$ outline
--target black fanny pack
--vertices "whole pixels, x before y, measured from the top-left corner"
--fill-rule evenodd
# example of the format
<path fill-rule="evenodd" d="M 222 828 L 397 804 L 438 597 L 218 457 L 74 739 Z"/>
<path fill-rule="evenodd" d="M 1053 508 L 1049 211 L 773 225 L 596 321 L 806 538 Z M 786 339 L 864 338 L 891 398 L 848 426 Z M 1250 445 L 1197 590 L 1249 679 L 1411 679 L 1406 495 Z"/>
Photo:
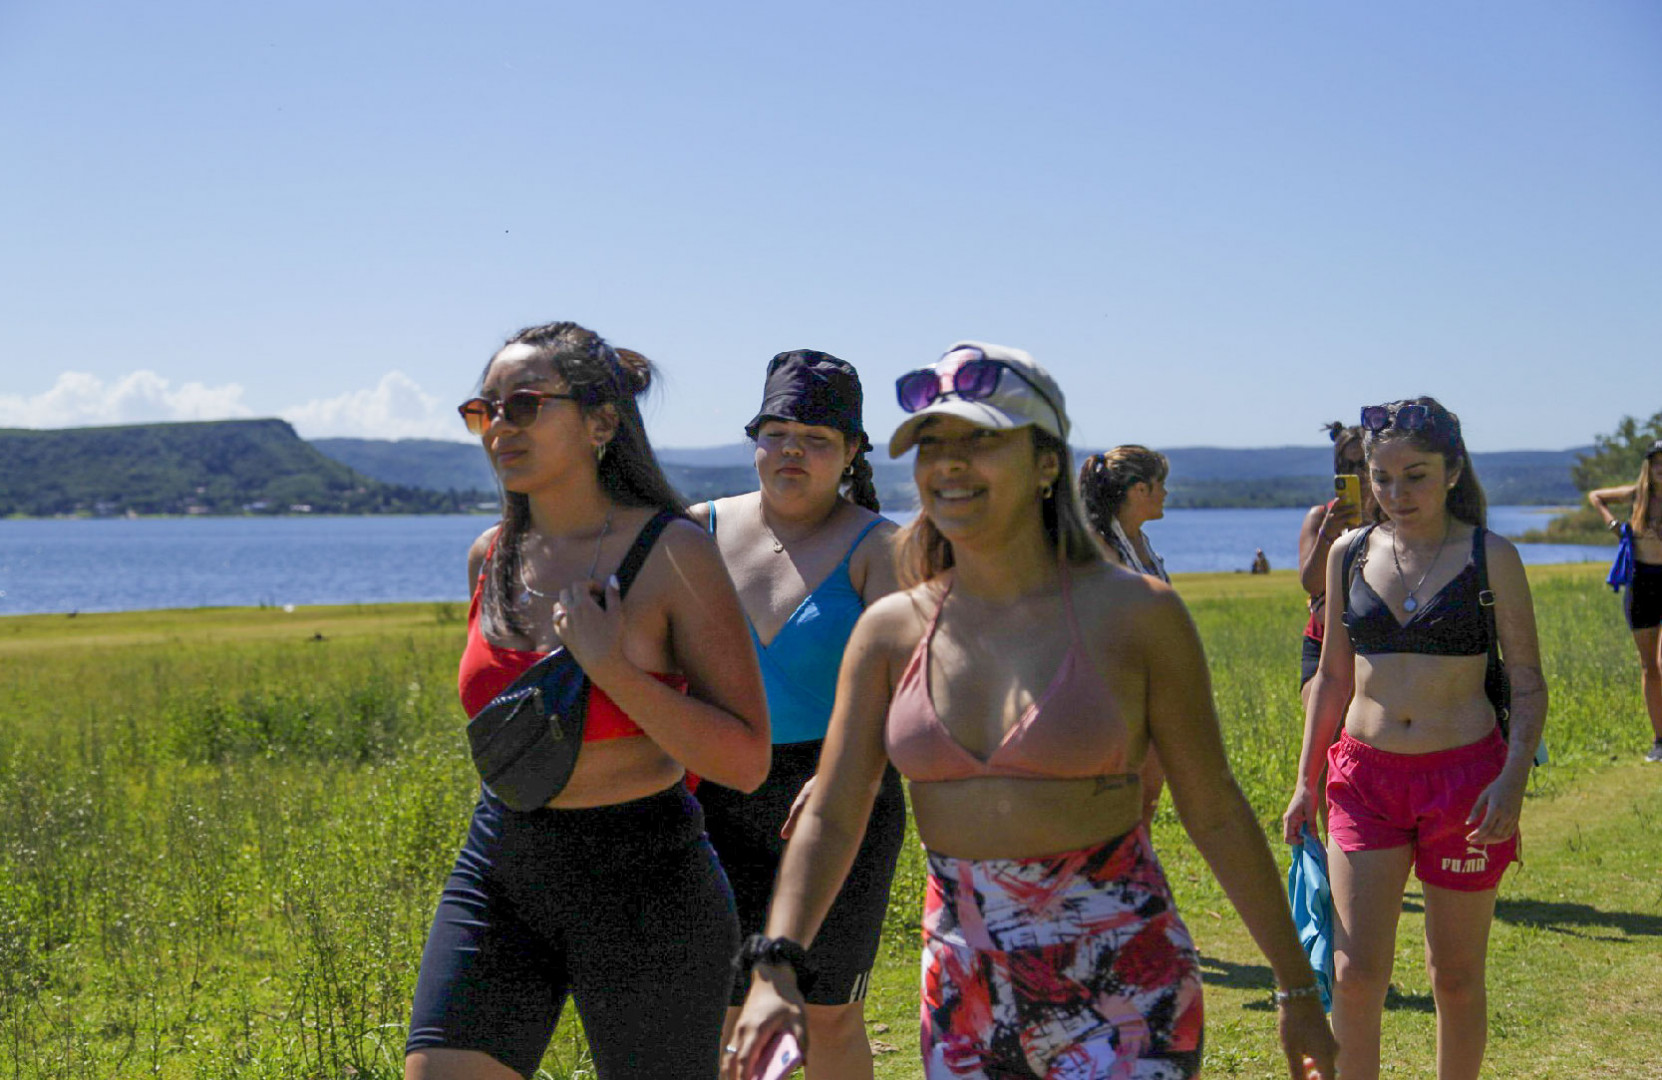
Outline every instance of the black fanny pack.
<path fill-rule="evenodd" d="M 574 771 L 584 735 L 590 682 L 582 668 L 563 645 L 527 669 L 468 722 L 467 733 L 473 760 L 485 786 L 510 809 L 523 812 L 538 809 L 562 791 Z M 620 596 L 626 594 L 657 539 L 675 515 L 662 511 L 644 525 L 617 571 Z"/>

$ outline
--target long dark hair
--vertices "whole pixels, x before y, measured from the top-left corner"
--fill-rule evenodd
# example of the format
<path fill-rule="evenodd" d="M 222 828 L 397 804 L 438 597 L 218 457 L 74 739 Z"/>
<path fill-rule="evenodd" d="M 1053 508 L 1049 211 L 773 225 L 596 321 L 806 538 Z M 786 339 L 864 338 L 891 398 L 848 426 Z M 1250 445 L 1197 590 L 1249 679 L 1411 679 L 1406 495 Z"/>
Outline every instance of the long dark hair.
<path fill-rule="evenodd" d="M 503 345 L 530 345 L 577 398 L 576 404 L 585 415 L 608 404 L 615 408 L 619 424 L 596 467 L 599 484 L 609 499 L 621 507 L 652 507 L 681 516 L 686 513 L 682 499 L 665 476 L 648 439 L 636 399 L 651 387 L 655 367 L 642 353 L 612 347 L 598 334 L 573 322 L 556 322 L 521 329 Z M 526 630 L 511 599 L 522 568 L 521 546 L 530 522 L 529 496 L 501 489 L 502 515 L 492 558 L 492 585 L 480 602 L 492 622 L 522 637 Z M 480 382 L 489 374 L 488 361 Z"/>
<path fill-rule="evenodd" d="M 1164 455 L 1138 444 L 1125 444 L 1103 453 L 1089 456 L 1080 466 L 1079 487 L 1087 519 L 1094 530 L 1105 539 L 1112 536 L 1112 524 L 1131 487 L 1138 482 L 1153 484 L 1164 480 L 1169 472 L 1169 461 Z"/>
<path fill-rule="evenodd" d="M 1071 450 L 1064 441 L 1035 426 L 1030 426 L 1035 457 L 1049 451 L 1057 455 L 1060 468 L 1056 479 L 1042 506 L 1044 530 L 1050 550 L 1072 565 L 1083 565 L 1099 560 L 1102 556 L 1087 528 L 1073 482 Z M 926 514 L 920 513 L 901 531 L 897 545 L 896 566 L 900 584 L 906 589 L 928 581 L 956 564 L 952 546 Z"/>
<path fill-rule="evenodd" d="M 1457 481 L 1446 497 L 1445 506 L 1448 513 L 1461 522 L 1477 527 L 1486 527 L 1486 497 L 1473 467 L 1462 436 L 1458 417 L 1428 395 L 1391 402 L 1386 405 L 1392 424 L 1380 431 L 1367 431 L 1363 439 L 1365 453 L 1370 457 L 1379 445 L 1401 441 L 1417 451 L 1440 454 L 1448 471 L 1460 470 Z M 1417 430 L 1404 430 L 1394 425 L 1398 411 L 1405 405 L 1422 405 L 1428 409 L 1428 424 Z M 1375 506 L 1375 521 L 1383 521 L 1387 516 L 1382 507 Z"/>

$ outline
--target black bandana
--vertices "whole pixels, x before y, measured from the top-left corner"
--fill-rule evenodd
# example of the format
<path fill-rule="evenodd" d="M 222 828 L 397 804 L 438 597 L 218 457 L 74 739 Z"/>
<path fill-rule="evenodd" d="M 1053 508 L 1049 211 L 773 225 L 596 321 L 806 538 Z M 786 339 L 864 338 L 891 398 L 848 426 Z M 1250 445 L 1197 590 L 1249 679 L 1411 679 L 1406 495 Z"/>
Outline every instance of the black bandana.
<path fill-rule="evenodd" d="M 745 427 L 746 436 L 755 439 L 760 426 L 766 419 L 780 419 L 809 425 L 830 427 L 859 442 L 860 450 L 870 450 L 862 425 L 862 392 L 857 373 L 852 365 L 829 354 L 812 350 L 794 350 L 776 355 L 769 364 L 762 404 L 756 415 Z"/>

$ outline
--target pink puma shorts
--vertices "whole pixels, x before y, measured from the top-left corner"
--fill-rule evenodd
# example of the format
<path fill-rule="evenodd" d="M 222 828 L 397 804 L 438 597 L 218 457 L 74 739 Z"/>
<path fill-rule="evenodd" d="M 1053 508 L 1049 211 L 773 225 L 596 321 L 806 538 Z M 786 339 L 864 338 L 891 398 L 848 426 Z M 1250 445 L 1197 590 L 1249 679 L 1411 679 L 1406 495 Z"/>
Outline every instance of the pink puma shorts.
<path fill-rule="evenodd" d="M 1470 844 L 1465 837 L 1475 825 L 1466 820 L 1479 795 L 1500 773 L 1508 751 L 1497 728 L 1479 742 L 1427 754 L 1406 755 L 1382 751 L 1343 733 L 1328 751 L 1329 835 L 1343 852 L 1413 847 L 1416 875 L 1424 884 L 1459 891 L 1478 891 L 1496 888 L 1507 866 L 1517 859 L 1518 835 L 1488 845 Z"/>

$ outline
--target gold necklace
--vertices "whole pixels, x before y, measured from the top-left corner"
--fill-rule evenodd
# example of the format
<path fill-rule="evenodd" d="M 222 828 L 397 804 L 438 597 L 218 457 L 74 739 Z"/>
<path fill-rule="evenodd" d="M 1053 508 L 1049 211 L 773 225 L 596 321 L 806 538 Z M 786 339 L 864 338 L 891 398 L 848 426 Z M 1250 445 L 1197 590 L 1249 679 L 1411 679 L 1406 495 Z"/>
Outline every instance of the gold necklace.
<path fill-rule="evenodd" d="M 586 576 L 587 580 L 593 581 L 605 540 L 609 534 L 612 522 L 613 509 L 609 508 L 597 541 L 591 565 Z M 533 596 L 548 600 L 557 600 L 557 594 L 552 594 L 541 591 L 532 586 L 526 576 L 527 562 L 522 560 L 519 573 L 520 582 L 524 591 L 521 596 L 521 604 Z"/>

